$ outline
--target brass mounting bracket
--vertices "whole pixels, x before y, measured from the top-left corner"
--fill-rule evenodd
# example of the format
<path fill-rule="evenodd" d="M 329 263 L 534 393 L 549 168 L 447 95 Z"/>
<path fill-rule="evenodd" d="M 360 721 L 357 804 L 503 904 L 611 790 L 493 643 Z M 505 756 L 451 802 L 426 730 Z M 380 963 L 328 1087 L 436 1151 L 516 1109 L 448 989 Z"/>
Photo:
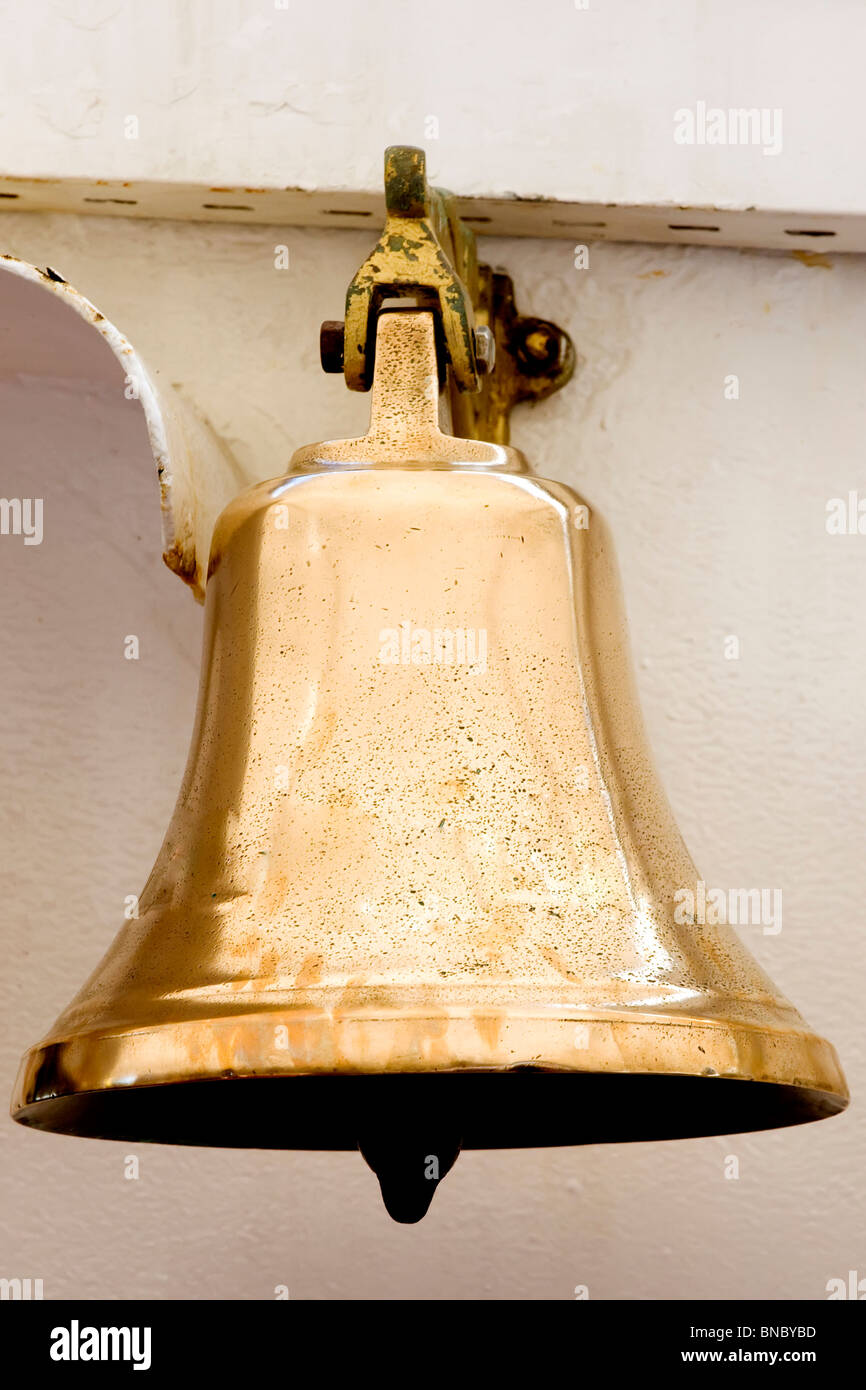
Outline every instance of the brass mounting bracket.
<path fill-rule="evenodd" d="M 434 312 L 441 382 L 449 389 L 454 434 L 458 436 L 508 444 L 510 411 L 519 401 L 544 399 L 570 380 L 575 366 L 575 351 L 568 333 L 551 322 L 517 313 L 511 277 L 478 262 L 474 234 L 457 213 L 453 194 L 427 185 L 424 151 L 415 147 L 397 146 L 385 150 L 386 223 L 379 241 L 347 287 L 345 322 L 325 322 L 321 332 L 321 359 L 325 372 L 343 372 L 349 389 L 367 391 L 372 383 L 378 315 L 393 299 L 407 299 Z"/>

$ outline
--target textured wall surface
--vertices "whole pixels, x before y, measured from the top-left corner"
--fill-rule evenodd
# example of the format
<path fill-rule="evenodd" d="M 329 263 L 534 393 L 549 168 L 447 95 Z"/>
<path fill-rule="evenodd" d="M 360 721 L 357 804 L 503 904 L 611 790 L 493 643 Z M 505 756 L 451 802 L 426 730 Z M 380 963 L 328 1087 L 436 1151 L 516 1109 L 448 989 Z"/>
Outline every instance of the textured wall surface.
<path fill-rule="evenodd" d="M 2 1276 L 43 1278 L 46 1297 L 270 1298 L 281 1283 L 297 1298 L 570 1298 L 579 1283 L 594 1297 L 824 1298 L 828 1279 L 866 1270 L 862 1029 L 865 758 L 861 724 L 866 673 L 866 535 L 828 535 L 826 501 L 866 487 L 863 470 L 866 265 L 860 258 L 829 258 L 812 265 L 774 254 L 618 246 L 591 247 L 589 269 L 576 270 L 569 242 L 486 242 L 481 250 L 514 274 L 521 306 L 565 322 L 581 352 L 578 379 L 551 403 L 516 418 L 515 439 L 541 473 L 577 485 L 606 515 L 618 544 L 641 696 L 658 765 L 689 847 L 710 886 L 781 888 L 783 930 L 743 929 L 752 951 L 813 1025 L 837 1043 L 855 1099 L 848 1114 L 816 1126 L 746 1137 L 645 1145 L 463 1155 L 420 1227 L 398 1228 L 384 1214 L 373 1176 L 357 1156 L 188 1150 L 74 1140 L 2 1125 Z M 2 1091 L 9 1092 L 20 1053 L 45 1031 L 120 926 L 125 895 L 140 891 L 170 816 L 185 759 L 197 682 L 201 610 L 161 564 L 157 494 L 143 423 L 109 357 L 86 338 L 57 339 L 47 295 L 0 317 L 1 495 L 45 498 L 43 545 L 1 536 L 0 841 L 2 848 Z M 58 269 L 112 318 L 153 365 L 193 400 L 253 473 L 277 475 L 297 444 L 363 428 L 367 403 L 317 368 L 317 323 L 340 312 L 345 284 L 370 243 L 363 234 L 157 224 L 7 214 L 0 219 L 1 249 Z M 140 637 L 140 660 L 124 660 L 126 635 Z M 290 246 L 290 269 L 274 269 L 274 247 Z M 140 1179 L 124 1179 L 124 1158 L 139 1156 Z M 739 637 L 739 659 L 725 659 L 725 639 Z M 739 1158 L 739 1179 L 725 1178 L 727 1156 Z"/>
<path fill-rule="evenodd" d="M 0 23 L 13 38 L 0 54 L 4 99 L 0 115 L 0 176 L 191 181 L 225 187 L 379 188 L 383 145 L 431 141 L 431 172 L 462 193 L 610 203 L 863 212 L 859 135 L 865 118 L 862 61 L 866 14 L 858 0 L 836 0 L 817 13 L 805 0 L 538 0 L 532 5 L 500 0 L 439 0 L 434 10 L 426 0 L 329 0 L 326 22 L 319 7 L 288 0 L 149 0 L 148 5 L 118 5 L 115 0 L 55 0 L 48 6 L 0 0 Z M 736 144 L 699 139 L 692 145 L 674 141 L 676 111 L 696 111 L 765 111 L 767 138 Z"/>

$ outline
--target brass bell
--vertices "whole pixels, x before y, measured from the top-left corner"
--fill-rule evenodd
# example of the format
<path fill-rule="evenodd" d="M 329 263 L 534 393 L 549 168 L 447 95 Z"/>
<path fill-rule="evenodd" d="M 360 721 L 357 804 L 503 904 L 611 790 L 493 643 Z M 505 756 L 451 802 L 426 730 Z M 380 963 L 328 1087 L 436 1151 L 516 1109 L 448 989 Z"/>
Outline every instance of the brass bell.
<path fill-rule="evenodd" d="M 200 697 L 189 759 L 174 815 L 138 909 L 47 1037 L 24 1057 L 12 1105 L 15 1119 L 37 1128 L 97 1137 L 239 1147 L 361 1149 L 396 1220 L 419 1220 L 461 1148 L 561 1145 L 686 1137 L 772 1128 L 836 1114 L 848 1101 L 837 1056 L 778 992 L 730 928 L 688 902 L 699 881 L 654 772 L 633 687 L 611 544 L 601 517 L 567 487 L 538 478 L 503 440 L 508 403 L 552 389 L 570 374 L 569 347 L 551 326 L 519 324 L 505 280 L 476 265 L 466 231 L 427 184 L 416 152 L 390 153 L 389 221 L 400 223 L 404 247 L 352 282 L 341 365 L 351 386 L 373 385 L 369 434 L 300 449 L 286 475 L 243 492 L 218 518 L 210 556 Z M 441 429 L 450 389 L 464 438 Z M 422 267 L 404 252 L 413 239 L 434 254 Z M 394 296 L 412 291 L 411 307 L 391 307 Z"/>

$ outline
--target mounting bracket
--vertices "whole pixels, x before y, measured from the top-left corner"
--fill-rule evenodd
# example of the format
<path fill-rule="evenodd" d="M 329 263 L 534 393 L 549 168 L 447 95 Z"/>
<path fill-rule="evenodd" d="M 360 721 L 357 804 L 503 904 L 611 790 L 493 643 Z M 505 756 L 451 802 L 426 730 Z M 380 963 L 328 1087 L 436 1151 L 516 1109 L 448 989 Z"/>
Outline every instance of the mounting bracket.
<path fill-rule="evenodd" d="M 320 345 L 323 370 L 343 373 L 349 390 L 369 391 L 373 375 L 378 314 L 398 298 L 435 313 L 441 382 L 448 385 L 454 434 L 507 445 L 510 410 L 520 401 L 544 399 L 572 377 L 576 361 L 573 344 L 566 331 L 546 320 L 517 313 L 511 277 L 478 263 L 474 233 L 458 215 L 453 194 L 427 184 L 424 150 L 408 146 L 394 146 L 385 151 L 386 222 L 381 237 L 347 287 L 345 322 L 326 321 L 322 326 Z"/>

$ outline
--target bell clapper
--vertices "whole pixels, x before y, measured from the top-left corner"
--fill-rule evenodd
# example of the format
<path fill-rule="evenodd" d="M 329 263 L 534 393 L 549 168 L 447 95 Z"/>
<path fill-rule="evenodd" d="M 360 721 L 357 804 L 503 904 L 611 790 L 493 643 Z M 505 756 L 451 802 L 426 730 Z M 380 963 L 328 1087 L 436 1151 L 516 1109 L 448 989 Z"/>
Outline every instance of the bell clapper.
<path fill-rule="evenodd" d="M 403 1224 L 416 1224 L 426 1215 L 439 1183 L 453 1167 L 461 1151 L 461 1139 L 434 1125 L 425 1124 L 419 1119 L 398 1121 L 391 1129 L 378 1126 L 358 1140 L 358 1148 L 365 1161 L 378 1178 L 384 1205 L 394 1221 Z"/>

